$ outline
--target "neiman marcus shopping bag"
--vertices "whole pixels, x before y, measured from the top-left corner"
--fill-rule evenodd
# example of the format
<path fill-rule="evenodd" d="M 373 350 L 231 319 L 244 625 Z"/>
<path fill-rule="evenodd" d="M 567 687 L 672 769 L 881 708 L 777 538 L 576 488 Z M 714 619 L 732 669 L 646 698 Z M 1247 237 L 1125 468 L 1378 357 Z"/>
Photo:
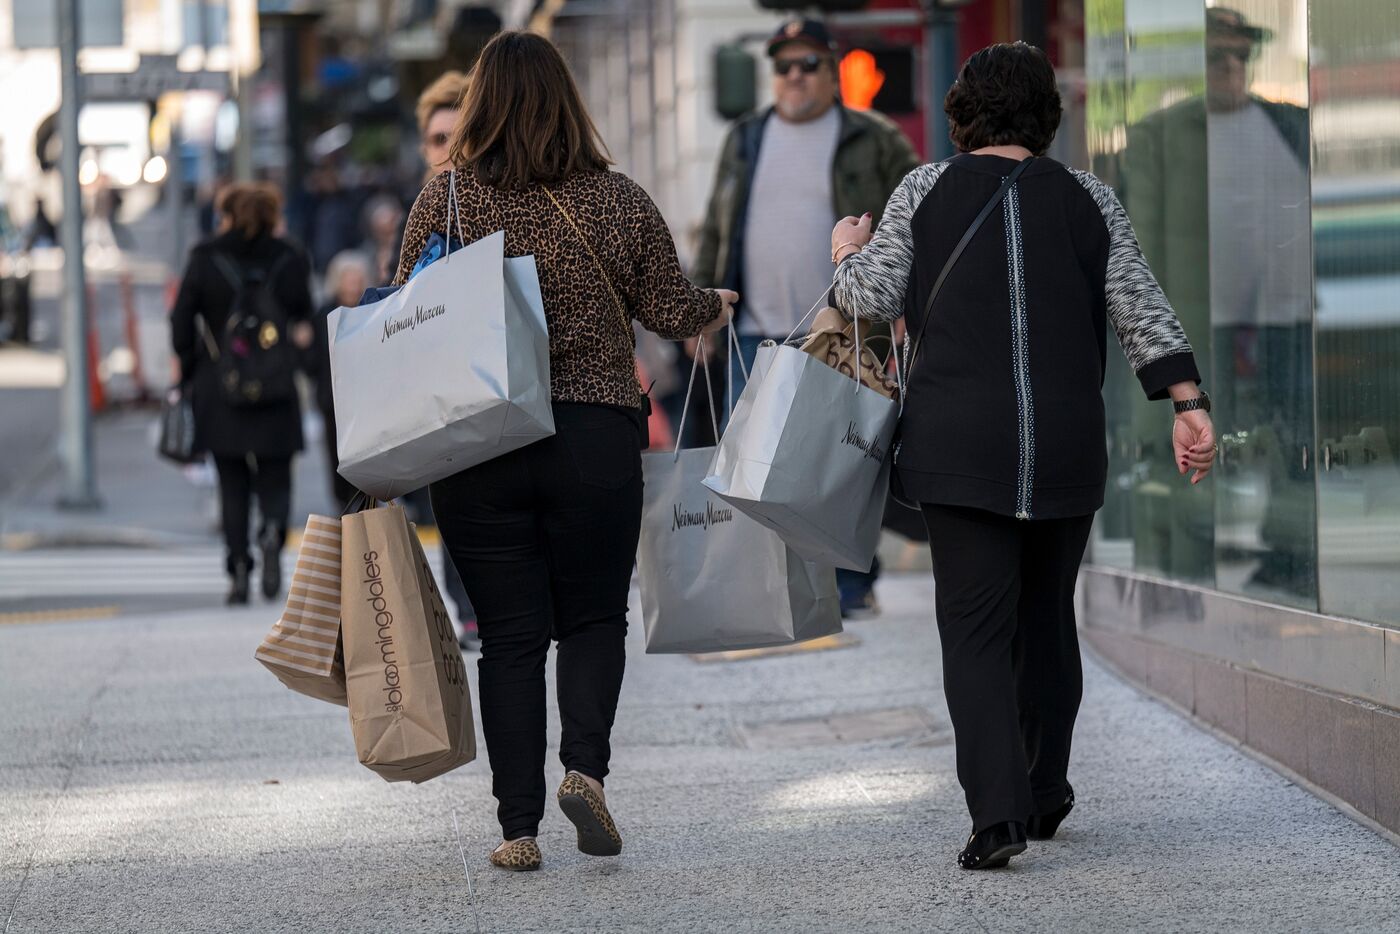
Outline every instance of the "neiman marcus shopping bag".
<path fill-rule="evenodd" d="M 715 452 L 712 447 L 643 455 L 645 490 L 638 568 L 647 650 L 650 654 L 715 652 L 790 644 L 843 631 L 834 569 L 802 561 L 776 534 L 719 499 L 701 484 Z"/>
<path fill-rule="evenodd" d="M 358 489 L 387 500 L 553 434 L 549 368 L 549 339 L 534 257 L 504 258 L 504 232 L 497 232 L 435 260 L 401 288 L 376 303 L 334 310 L 329 317 L 330 350 L 340 474 Z"/>
<path fill-rule="evenodd" d="M 767 345 L 759 350 L 754 370 L 736 405 L 704 485 L 730 504 L 771 529 L 804 559 L 862 571 L 870 570 L 878 543 L 889 480 L 890 447 L 899 415 L 899 403 L 793 346 Z"/>

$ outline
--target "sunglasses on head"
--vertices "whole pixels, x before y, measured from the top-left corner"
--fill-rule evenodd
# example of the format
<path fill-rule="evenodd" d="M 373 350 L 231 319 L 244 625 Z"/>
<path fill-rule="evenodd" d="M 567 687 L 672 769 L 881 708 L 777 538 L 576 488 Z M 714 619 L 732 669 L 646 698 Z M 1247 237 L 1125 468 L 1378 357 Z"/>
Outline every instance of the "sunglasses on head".
<path fill-rule="evenodd" d="M 441 132 L 424 137 L 424 145 L 441 147 L 447 145 L 450 139 L 450 134 L 445 132 Z"/>
<path fill-rule="evenodd" d="M 778 59 L 773 59 L 773 71 L 776 76 L 786 76 L 795 67 L 799 68 L 803 74 L 812 74 L 817 72 L 823 63 L 822 57 L 814 52 L 798 58 Z"/>

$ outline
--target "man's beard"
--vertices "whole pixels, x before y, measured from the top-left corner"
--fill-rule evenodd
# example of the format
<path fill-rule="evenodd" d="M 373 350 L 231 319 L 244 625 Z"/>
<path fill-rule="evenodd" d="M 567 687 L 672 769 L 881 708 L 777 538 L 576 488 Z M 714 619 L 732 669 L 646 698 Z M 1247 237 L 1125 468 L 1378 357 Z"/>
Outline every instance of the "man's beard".
<path fill-rule="evenodd" d="M 783 102 L 780 98 L 775 106 L 780 116 L 790 122 L 802 122 L 820 116 L 831 104 L 820 99 L 810 99 L 805 101 L 800 105 L 794 106 Z"/>

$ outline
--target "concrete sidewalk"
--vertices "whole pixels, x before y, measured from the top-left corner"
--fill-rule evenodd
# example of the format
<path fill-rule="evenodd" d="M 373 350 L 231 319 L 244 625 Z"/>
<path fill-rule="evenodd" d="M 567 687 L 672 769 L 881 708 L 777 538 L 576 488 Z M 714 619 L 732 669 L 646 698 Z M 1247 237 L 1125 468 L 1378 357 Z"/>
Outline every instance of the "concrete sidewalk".
<path fill-rule="evenodd" d="M 1400 850 L 1321 801 L 1090 664 L 1072 776 L 1081 803 L 1055 842 L 1036 844 L 1005 872 L 965 873 L 953 861 L 969 827 L 953 769 L 928 577 L 913 574 L 883 580 L 884 617 L 849 627 L 858 645 L 733 663 L 644 656 L 637 626 L 618 723 L 609 798 L 627 843 L 621 858 L 593 860 L 576 852 L 567 821 L 551 806 L 542 829 L 543 872 L 517 875 L 490 869 L 484 857 L 498 839 L 484 760 L 419 787 L 387 784 L 356 764 L 344 711 L 288 692 L 250 656 L 275 607 L 0 628 L 0 915 L 5 933 L 148 931 L 819 931 L 1400 931 Z M 551 787 L 562 776 L 551 754 Z"/>

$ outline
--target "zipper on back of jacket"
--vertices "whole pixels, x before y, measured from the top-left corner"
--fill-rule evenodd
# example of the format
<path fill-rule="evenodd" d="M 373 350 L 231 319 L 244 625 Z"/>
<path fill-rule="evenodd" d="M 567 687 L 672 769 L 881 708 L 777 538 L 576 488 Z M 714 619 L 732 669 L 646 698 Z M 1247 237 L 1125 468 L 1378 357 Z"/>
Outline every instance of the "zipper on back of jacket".
<path fill-rule="evenodd" d="M 1003 216 L 1006 240 L 1011 316 L 1013 378 L 1015 383 L 1017 407 L 1017 446 L 1018 450 L 1016 518 L 1026 520 L 1031 518 L 1035 450 L 1034 437 L 1034 411 L 1029 362 L 1029 335 L 1024 277 L 1024 260 L 1018 182 L 1010 188 L 1003 202 Z"/>

